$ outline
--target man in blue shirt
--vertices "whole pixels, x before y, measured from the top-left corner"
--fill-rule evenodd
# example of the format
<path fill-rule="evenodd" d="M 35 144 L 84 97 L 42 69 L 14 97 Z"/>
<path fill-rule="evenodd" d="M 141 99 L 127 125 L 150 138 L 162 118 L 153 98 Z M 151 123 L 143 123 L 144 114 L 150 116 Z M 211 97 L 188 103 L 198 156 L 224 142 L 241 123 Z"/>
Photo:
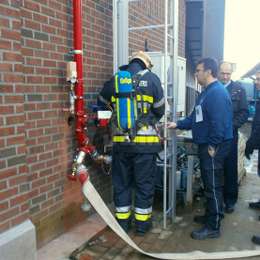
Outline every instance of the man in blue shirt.
<path fill-rule="evenodd" d="M 192 113 L 185 119 L 169 123 L 168 128 L 173 128 L 192 130 L 193 139 L 194 143 L 198 144 L 198 148 L 202 180 L 204 185 L 206 201 L 205 216 L 198 216 L 194 218 L 195 221 L 203 224 L 202 228 L 191 233 L 193 239 L 201 240 L 209 238 L 216 238 L 220 236 L 220 223 L 223 216 L 223 179 L 224 175 L 223 171 L 224 161 L 228 154 L 233 136 L 232 121 L 232 105 L 231 100 L 227 91 L 222 84 L 218 82 L 217 77 L 218 66 L 215 60 L 210 58 L 204 58 L 197 63 L 195 75 L 199 84 L 204 88 L 197 100 Z"/>

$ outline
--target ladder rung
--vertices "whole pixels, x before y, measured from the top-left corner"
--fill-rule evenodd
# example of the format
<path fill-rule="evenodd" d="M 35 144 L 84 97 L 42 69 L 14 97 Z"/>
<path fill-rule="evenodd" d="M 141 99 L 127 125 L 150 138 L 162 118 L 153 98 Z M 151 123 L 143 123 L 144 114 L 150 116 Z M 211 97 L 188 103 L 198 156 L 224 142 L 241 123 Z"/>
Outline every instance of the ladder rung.
<path fill-rule="evenodd" d="M 155 165 L 162 167 L 160 166 L 164 166 L 164 164 L 162 163 L 158 163 Z M 173 166 L 169 164 L 166 164 L 167 169 L 168 168 L 171 168 Z"/>
<path fill-rule="evenodd" d="M 152 29 L 162 28 L 166 26 L 163 24 L 159 24 L 157 25 L 150 25 L 137 27 L 133 27 L 129 28 L 129 31 L 143 30 Z M 168 24 L 168 28 L 174 27 L 173 26 L 172 24 Z"/>

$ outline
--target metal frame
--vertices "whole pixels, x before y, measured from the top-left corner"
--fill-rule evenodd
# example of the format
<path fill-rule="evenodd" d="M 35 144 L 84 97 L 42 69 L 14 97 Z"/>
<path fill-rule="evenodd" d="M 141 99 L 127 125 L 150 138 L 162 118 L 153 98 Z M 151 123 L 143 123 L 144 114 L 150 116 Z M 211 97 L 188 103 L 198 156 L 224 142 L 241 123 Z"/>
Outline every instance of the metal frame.
<path fill-rule="evenodd" d="M 170 103 L 171 120 L 176 122 L 177 118 L 178 78 L 178 67 L 177 63 L 178 55 L 178 15 L 179 11 L 178 6 L 178 0 L 164 0 L 165 8 L 165 23 L 163 24 L 136 27 L 128 28 L 128 6 L 129 2 L 137 2 L 142 0 L 113 0 L 113 29 L 114 71 L 115 73 L 120 65 L 128 63 L 128 35 L 129 31 L 139 30 L 151 30 L 157 28 L 164 28 L 164 79 L 162 83 L 164 86 L 164 95 L 167 100 L 172 99 Z M 170 216 L 173 222 L 176 215 L 176 156 L 177 152 L 176 143 L 176 134 L 174 130 L 173 133 L 169 133 L 173 136 L 170 138 L 167 127 L 167 112 L 165 109 L 164 122 L 164 181 L 163 204 L 163 228 L 167 229 L 167 216 Z M 169 187 L 168 192 L 169 202 L 169 206 L 167 209 L 167 171 L 169 171 Z M 168 96 L 168 86 L 173 88 L 171 97 Z M 167 72 L 167 62 L 169 56 L 170 58 L 170 68 Z M 169 14 L 170 21 L 168 25 L 168 6 L 170 3 L 170 16 Z M 119 22 L 119 14 L 123 14 L 123 22 Z M 170 158 L 170 165 L 167 165 L 167 159 Z M 169 77 L 174 82 L 168 82 Z M 169 51 L 168 50 L 168 45 L 170 42 Z"/>

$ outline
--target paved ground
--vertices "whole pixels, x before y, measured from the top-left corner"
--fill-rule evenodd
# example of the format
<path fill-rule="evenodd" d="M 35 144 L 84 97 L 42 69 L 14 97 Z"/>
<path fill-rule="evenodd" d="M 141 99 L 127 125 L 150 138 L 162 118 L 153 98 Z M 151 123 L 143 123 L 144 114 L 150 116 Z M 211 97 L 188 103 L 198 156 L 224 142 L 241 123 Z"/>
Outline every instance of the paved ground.
<path fill-rule="evenodd" d="M 154 227 L 151 232 L 142 237 L 135 236 L 134 232 L 130 232 L 131 238 L 143 249 L 150 252 L 187 252 L 197 250 L 205 251 L 207 252 L 260 249 L 251 242 L 252 235 L 260 231 L 260 221 L 257 220 L 260 213 L 248 208 L 248 202 L 252 200 L 256 200 L 260 198 L 260 179 L 256 174 L 256 154 L 254 154 L 252 162 L 248 167 L 248 173 L 241 184 L 239 197 L 239 201 L 237 205 L 236 210 L 233 214 L 225 215 L 222 225 L 222 238 L 203 241 L 197 241 L 190 238 L 190 234 L 193 229 L 201 227 L 192 221 L 194 214 L 203 213 L 202 208 L 198 205 L 202 203 L 197 203 L 192 212 L 186 212 L 179 208 L 178 215 L 177 222 L 166 230 L 161 230 L 161 213 L 156 211 L 154 222 Z M 106 260 L 111 259 L 116 260 L 131 259 L 129 260 L 142 259 L 152 259 L 136 252 L 117 236 L 114 232 L 107 228 L 107 229 L 87 243 L 83 251 L 74 254 L 74 259 L 87 260 L 93 259 Z M 249 259 L 253 260 L 259 260 L 260 256 Z"/>

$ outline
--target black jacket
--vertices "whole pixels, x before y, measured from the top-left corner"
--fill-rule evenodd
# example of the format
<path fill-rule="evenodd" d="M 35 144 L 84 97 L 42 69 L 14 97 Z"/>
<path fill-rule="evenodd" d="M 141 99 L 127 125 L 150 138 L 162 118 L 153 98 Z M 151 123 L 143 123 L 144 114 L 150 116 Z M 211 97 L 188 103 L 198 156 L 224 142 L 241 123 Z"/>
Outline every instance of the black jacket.
<path fill-rule="evenodd" d="M 249 139 L 248 141 L 254 150 L 255 149 L 260 149 L 260 98 L 258 98 L 256 102 L 256 106 L 255 115 L 253 119 L 252 126 L 251 134 Z"/>
<path fill-rule="evenodd" d="M 242 126 L 243 124 L 247 122 L 248 116 L 249 115 L 248 106 L 245 89 L 238 83 L 233 81 L 231 81 L 231 82 L 227 87 L 228 92 L 232 101 L 233 113 L 233 126 L 234 130 L 236 130 Z"/>

